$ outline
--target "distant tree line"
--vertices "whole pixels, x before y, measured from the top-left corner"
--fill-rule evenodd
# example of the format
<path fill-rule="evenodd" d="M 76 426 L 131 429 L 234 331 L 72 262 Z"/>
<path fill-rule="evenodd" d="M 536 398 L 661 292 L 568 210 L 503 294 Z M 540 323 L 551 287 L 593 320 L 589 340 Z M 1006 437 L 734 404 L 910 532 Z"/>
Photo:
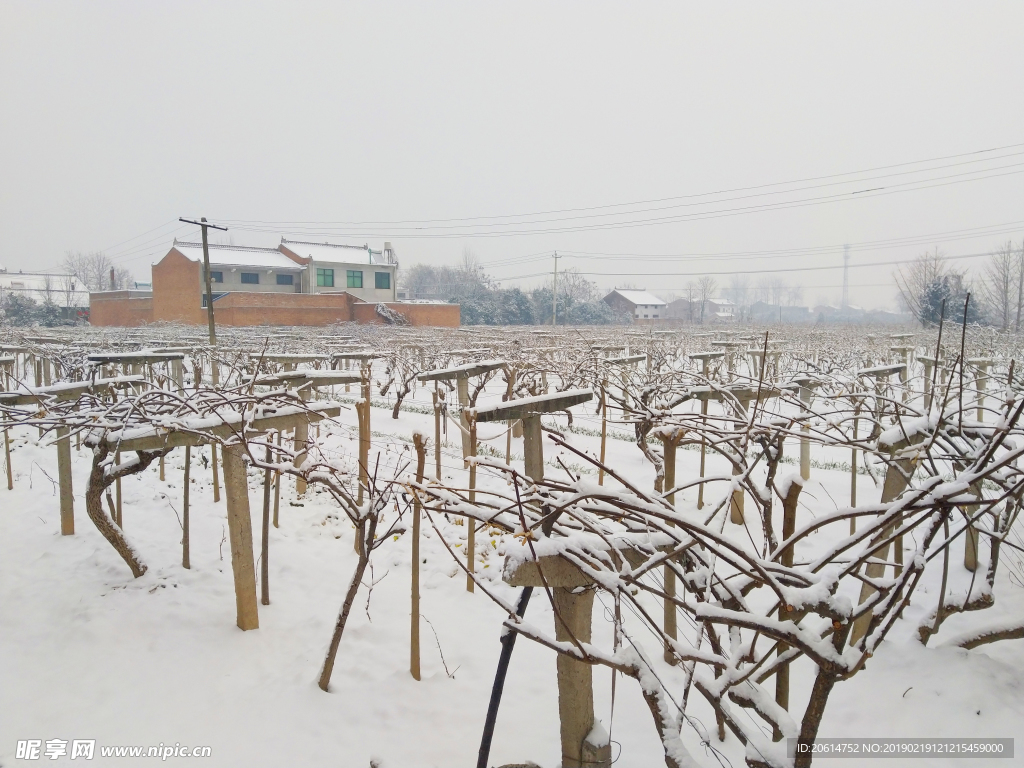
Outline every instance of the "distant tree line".
<path fill-rule="evenodd" d="M 403 274 L 403 283 L 413 299 L 428 299 L 460 304 L 462 325 L 544 325 L 552 322 L 552 289 L 550 285 L 526 291 L 519 288 L 502 288 L 487 276 L 473 255 L 466 252 L 460 264 L 444 266 L 415 265 Z M 562 325 L 597 325 L 629 322 L 628 316 L 621 316 L 602 300 L 596 285 L 572 268 L 559 273 L 557 291 L 557 324 Z"/>
<path fill-rule="evenodd" d="M 1006 331 L 1020 332 L 1024 314 L 1024 241 L 1018 248 L 1010 241 L 988 255 L 976 279 L 970 276 L 968 270 L 954 266 L 938 248 L 923 254 L 909 264 L 899 267 L 894 275 L 902 303 L 924 326 L 937 325 L 944 316 L 945 321 L 963 322 L 966 304 L 966 321 L 970 324 L 988 324 Z"/>

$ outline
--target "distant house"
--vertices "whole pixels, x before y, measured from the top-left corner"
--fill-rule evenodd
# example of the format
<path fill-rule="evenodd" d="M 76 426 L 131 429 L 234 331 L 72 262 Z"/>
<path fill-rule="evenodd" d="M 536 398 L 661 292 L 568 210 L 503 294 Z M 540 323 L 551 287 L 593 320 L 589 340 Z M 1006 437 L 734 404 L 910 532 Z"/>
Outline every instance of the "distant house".
<path fill-rule="evenodd" d="M 753 304 L 750 309 L 750 321 L 761 323 L 797 323 L 808 322 L 812 320 L 812 314 L 808 307 L 802 306 L 784 306 L 758 301 Z"/>
<path fill-rule="evenodd" d="M 727 299 L 710 299 L 704 302 L 703 314 L 701 310 L 701 302 L 696 299 L 681 298 L 670 303 L 667 308 L 666 316 L 673 319 L 683 320 L 692 323 L 718 323 L 735 321 L 736 305 Z"/>
<path fill-rule="evenodd" d="M 666 309 L 666 315 L 668 318 L 692 322 L 697 322 L 699 319 L 699 302 L 692 302 L 686 298 L 680 298 L 669 303 Z"/>
<path fill-rule="evenodd" d="M 627 314 L 636 320 L 661 320 L 666 318 L 667 303 L 646 291 L 621 289 L 614 289 L 602 300 L 620 314 Z"/>
<path fill-rule="evenodd" d="M 89 291 L 75 275 L 57 273 L 11 272 L 0 266 L 0 295 L 7 293 L 28 298 L 40 304 L 47 303 L 60 307 L 62 316 L 66 319 L 74 319 L 80 310 L 89 308 Z"/>
<path fill-rule="evenodd" d="M 709 319 L 714 322 L 734 322 L 736 306 L 735 303 L 727 299 L 719 298 L 707 300 L 704 314 L 705 322 Z"/>

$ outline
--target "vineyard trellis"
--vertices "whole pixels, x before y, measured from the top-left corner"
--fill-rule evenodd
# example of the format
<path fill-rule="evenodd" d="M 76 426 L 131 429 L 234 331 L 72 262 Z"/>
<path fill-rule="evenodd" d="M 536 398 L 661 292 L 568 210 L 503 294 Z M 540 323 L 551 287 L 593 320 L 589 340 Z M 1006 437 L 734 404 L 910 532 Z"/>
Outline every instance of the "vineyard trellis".
<path fill-rule="evenodd" d="M 475 589 L 505 612 L 504 638 L 522 637 L 556 653 L 563 765 L 607 765 L 612 738 L 595 716 L 590 669 L 602 666 L 638 685 L 669 766 L 701 766 L 694 744 L 714 760 L 728 738 L 738 741 L 749 766 L 806 766 L 820 730 L 833 688 L 855 677 L 906 617 L 907 605 L 931 601 L 912 633 L 926 646 L 952 617 L 971 614 L 970 628 L 946 639 L 965 649 L 1024 636 L 1024 622 L 983 619 L 1020 565 L 1023 438 L 1018 339 L 977 327 L 855 337 L 838 331 L 787 328 L 785 340 L 751 328 L 706 334 L 623 330 L 430 330 L 392 326 L 341 326 L 321 335 L 224 330 L 217 348 L 180 327 L 68 332 L 63 336 L 8 335 L 0 349 L 4 388 L 0 400 L 8 489 L 14 487 L 18 440 L 39 439 L 57 453 L 61 533 L 75 534 L 70 445 L 81 443 L 89 457 L 85 513 L 136 578 L 147 571 L 145 551 L 129 537 L 113 488 L 178 450 L 210 445 L 215 489 L 223 471 L 238 626 L 259 627 L 248 471 L 263 481 L 262 603 L 268 606 L 271 487 L 280 496 L 283 478 L 292 477 L 297 495 L 324 492 L 350 523 L 357 556 L 320 672 L 319 686 L 327 692 L 348 619 L 377 550 L 410 540 L 413 553 L 429 529 Z M 806 484 L 820 471 L 850 472 L 850 499 L 811 499 Z M 631 441 L 653 475 L 653 483 L 618 467 L 605 455 L 608 440 Z M 371 430 L 371 411 L 423 416 L 423 428 L 401 435 Z M 410 671 L 419 680 L 419 555 L 413 560 Z M 597 643 L 590 628 L 595 599 L 612 615 L 611 645 Z M 552 630 L 533 623 L 526 606 L 538 590 L 556 617 Z M 477 567 L 482 538 L 502 557 L 500 578 Z M 181 563 L 189 568 L 187 481 Z M 679 475 L 677 462 L 699 452 L 699 469 Z M 488 723 L 495 728 L 502 688 L 496 682 Z M 858 495 L 858 477 L 868 477 L 878 492 Z M 806 686 L 790 673 L 797 667 L 813 670 Z M 428 451 L 435 452 L 433 477 L 426 471 Z M 715 718 L 708 728 L 697 710 Z"/>

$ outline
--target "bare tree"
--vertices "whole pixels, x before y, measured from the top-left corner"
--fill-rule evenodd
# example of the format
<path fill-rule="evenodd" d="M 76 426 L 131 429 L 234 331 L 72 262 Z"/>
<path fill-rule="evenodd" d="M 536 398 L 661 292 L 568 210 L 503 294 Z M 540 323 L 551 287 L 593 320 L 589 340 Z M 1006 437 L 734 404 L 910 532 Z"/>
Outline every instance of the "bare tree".
<path fill-rule="evenodd" d="M 77 278 L 85 289 L 96 292 L 107 290 L 121 290 L 128 289 L 134 280 L 130 270 L 116 266 L 110 258 L 101 252 L 86 253 L 67 251 L 61 266 L 64 270 Z M 110 270 L 114 271 L 113 285 L 111 285 Z"/>
<path fill-rule="evenodd" d="M 48 273 L 43 275 L 43 288 L 38 291 L 45 304 L 53 304 L 54 286 L 54 279 L 52 275 Z"/>
<path fill-rule="evenodd" d="M 754 294 L 757 300 L 767 304 L 771 304 L 771 295 L 772 291 L 770 278 L 766 277 L 762 277 L 758 281 L 755 287 Z"/>
<path fill-rule="evenodd" d="M 771 299 L 771 304 L 776 305 L 781 305 L 788 289 L 787 283 L 780 278 L 776 277 L 770 279 L 769 284 Z"/>
<path fill-rule="evenodd" d="M 750 291 L 750 279 L 748 275 L 744 274 L 733 274 L 730 279 L 729 288 L 727 294 L 731 301 L 739 307 L 745 307 L 748 303 Z"/>
<path fill-rule="evenodd" d="M 697 282 L 697 294 L 700 305 L 700 323 L 703 325 L 706 306 L 713 296 L 717 288 L 717 283 L 715 279 L 709 276 L 703 276 Z"/>
<path fill-rule="evenodd" d="M 75 296 L 78 284 L 77 279 L 73 274 L 66 274 L 58 276 L 58 289 L 63 294 L 65 307 L 70 307 L 74 306 Z"/>
<path fill-rule="evenodd" d="M 1018 280 L 1019 265 L 1017 255 L 1014 251 L 1012 242 L 1008 242 L 989 256 L 984 268 L 981 283 L 981 292 L 991 314 L 993 322 L 1005 331 L 1009 327 L 1015 308 L 1020 306 Z"/>
<path fill-rule="evenodd" d="M 576 268 L 570 267 L 560 273 L 558 279 L 558 292 L 567 307 L 577 303 L 585 303 L 595 299 L 596 289 L 596 284 L 586 279 Z"/>
<path fill-rule="evenodd" d="M 945 255 L 936 247 L 932 253 L 926 252 L 907 265 L 898 267 L 894 275 L 901 298 L 909 311 L 920 320 L 924 316 L 926 308 L 926 295 L 933 285 L 946 274 Z"/>
<path fill-rule="evenodd" d="M 786 291 L 786 303 L 790 306 L 797 306 L 801 304 L 803 300 L 803 287 L 799 285 L 795 285 L 789 287 Z"/>
<path fill-rule="evenodd" d="M 1023 239 L 1017 255 L 1017 275 L 1018 279 L 1016 308 L 1015 325 L 1015 333 L 1019 333 L 1021 323 L 1022 309 L 1024 309 L 1024 241 Z"/>

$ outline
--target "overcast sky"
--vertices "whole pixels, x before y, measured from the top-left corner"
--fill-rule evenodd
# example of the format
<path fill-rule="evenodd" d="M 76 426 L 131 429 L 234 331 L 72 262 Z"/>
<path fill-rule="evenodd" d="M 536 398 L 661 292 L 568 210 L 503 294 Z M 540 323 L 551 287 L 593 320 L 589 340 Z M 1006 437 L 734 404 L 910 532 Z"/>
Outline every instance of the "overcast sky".
<path fill-rule="evenodd" d="M 0 263 L 12 270 L 56 267 L 66 250 L 104 250 L 143 281 L 175 237 L 193 237 L 196 228 L 177 224 L 179 215 L 227 222 L 234 244 L 276 245 L 282 237 L 394 245 L 402 264 L 453 262 L 468 248 L 506 285 L 534 286 L 551 270 L 553 250 L 604 287 L 621 285 L 678 291 L 701 273 L 797 270 L 759 274 L 805 284 L 804 302 L 839 297 L 842 265 L 842 244 L 852 243 L 851 301 L 871 307 L 892 303 L 891 263 L 937 246 L 954 256 L 982 253 L 1024 234 L 1024 3 L 509 3 L 50 3 L 1 1 L 0 12 Z"/>

